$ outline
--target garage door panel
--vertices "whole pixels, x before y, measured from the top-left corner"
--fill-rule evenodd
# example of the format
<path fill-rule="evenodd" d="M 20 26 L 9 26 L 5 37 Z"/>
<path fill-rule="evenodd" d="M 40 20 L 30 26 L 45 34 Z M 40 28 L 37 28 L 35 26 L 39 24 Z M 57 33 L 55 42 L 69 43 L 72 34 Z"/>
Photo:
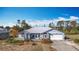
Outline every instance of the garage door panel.
<path fill-rule="evenodd" d="M 50 38 L 52 40 L 64 40 L 63 36 L 64 37 L 65 36 L 61 35 L 51 35 Z"/>

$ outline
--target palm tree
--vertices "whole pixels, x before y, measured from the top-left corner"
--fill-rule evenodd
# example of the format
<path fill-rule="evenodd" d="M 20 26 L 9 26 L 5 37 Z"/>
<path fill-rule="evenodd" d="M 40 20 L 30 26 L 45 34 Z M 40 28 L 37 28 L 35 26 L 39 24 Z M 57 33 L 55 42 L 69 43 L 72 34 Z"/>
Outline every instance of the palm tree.
<path fill-rule="evenodd" d="M 75 26 L 76 28 L 76 23 L 77 25 L 76 20 L 73 20 L 69 23 L 72 25 L 70 26 L 74 28 Z"/>
<path fill-rule="evenodd" d="M 58 28 L 59 27 L 61 28 L 58 30 L 63 30 L 64 26 L 64 21 L 58 21 L 57 24 Z"/>
<path fill-rule="evenodd" d="M 64 26 L 64 21 L 58 21 L 57 26 L 61 27 Z"/>
<path fill-rule="evenodd" d="M 55 26 L 53 22 L 51 23 L 49 23 L 49 27 L 53 28 Z"/>
<path fill-rule="evenodd" d="M 20 20 L 17 20 L 17 23 L 20 24 Z"/>
<path fill-rule="evenodd" d="M 17 20 L 17 26 L 21 27 L 21 23 L 20 20 Z"/>
<path fill-rule="evenodd" d="M 64 21 L 65 27 L 66 28 L 68 28 L 70 21 Z"/>

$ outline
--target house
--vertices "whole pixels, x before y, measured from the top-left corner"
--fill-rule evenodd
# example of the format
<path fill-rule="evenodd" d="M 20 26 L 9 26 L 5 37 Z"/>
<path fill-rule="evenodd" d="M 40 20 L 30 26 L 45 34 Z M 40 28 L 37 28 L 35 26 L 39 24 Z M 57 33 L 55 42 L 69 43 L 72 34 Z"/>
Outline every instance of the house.
<path fill-rule="evenodd" d="M 34 27 L 27 30 L 22 31 L 24 32 L 19 33 L 18 37 L 24 40 L 32 39 L 33 40 L 37 40 L 40 39 L 38 40 L 45 39 L 58 40 L 64 40 L 64 33 L 56 30 L 51 29 L 53 28 L 45 27 Z"/>
<path fill-rule="evenodd" d="M 0 39 L 7 39 L 9 37 L 9 33 L 6 29 L 0 28 Z"/>

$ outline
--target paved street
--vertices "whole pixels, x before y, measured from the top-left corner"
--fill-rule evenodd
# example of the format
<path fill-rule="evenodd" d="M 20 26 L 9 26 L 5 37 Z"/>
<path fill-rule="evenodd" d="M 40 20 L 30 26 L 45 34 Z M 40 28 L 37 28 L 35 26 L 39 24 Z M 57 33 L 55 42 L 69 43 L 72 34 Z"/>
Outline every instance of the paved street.
<path fill-rule="evenodd" d="M 77 49 L 71 45 L 67 44 L 68 43 L 64 40 L 56 40 L 52 41 L 54 42 L 52 46 L 53 47 L 57 49 L 57 51 L 77 51 Z"/>

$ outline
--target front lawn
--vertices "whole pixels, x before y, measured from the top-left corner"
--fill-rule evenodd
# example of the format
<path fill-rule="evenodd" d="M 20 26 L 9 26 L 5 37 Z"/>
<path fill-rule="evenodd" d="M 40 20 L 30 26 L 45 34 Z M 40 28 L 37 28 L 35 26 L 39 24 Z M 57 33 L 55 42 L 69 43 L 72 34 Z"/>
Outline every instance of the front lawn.
<path fill-rule="evenodd" d="M 77 39 L 79 39 L 79 34 L 75 34 L 71 35 L 65 35 L 72 40 Z"/>
<path fill-rule="evenodd" d="M 66 35 L 66 37 L 67 37 L 71 40 L 78 44 L 79 44 L 79 34 L 75 34 L 71 35 Z"/>
<path fill-rule="evenodd" d="M 14 40 L 10 41 L 4 40 L 0 40 L 0 51 L 55 51 L 56 49 L 55 48 L 51 48 L 51 44 L 46 43 L 48 44 L 40 42 L 35 41 L 37 42 L 27 41 L 22 42 L 18 41 L 12 41 Z"/>

